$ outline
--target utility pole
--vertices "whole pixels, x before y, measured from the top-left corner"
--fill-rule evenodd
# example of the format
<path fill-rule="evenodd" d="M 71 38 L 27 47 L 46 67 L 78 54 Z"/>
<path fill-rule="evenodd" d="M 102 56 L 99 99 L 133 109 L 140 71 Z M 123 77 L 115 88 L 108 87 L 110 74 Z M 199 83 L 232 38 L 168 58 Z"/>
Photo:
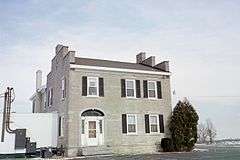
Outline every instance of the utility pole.
<path fill-rule="evenodd" d="M 6 113 L 6 105 L 7 101 L 6 103 L 7 99 L 7 92 L 6 92 L 2 95 L 4 95 L 4 103 L 3 112 L 2 127 L 1 138 L 1 142 L 4 142 L 5 130 L 5 125 L 6 115 L 5 117 Z"/>
<path fill-rule="evenodd" d="M 5 130 L 6 128 L 9 133 L 13 133 L 14 131 L 15 130 L 11 130 L 9 124 L 10 126 L 10 121 L 11 105 L 12 101 L 13 103 L 14 97 L 14 92 L 13 88 L 7 87 L 7 91 L 5 93 L 1 94 L 0 93 L 0 98 L 4 97 L 4 105 L 3 112 L 2 127 L 1 138 L 1 142 L 4 142 Z"/>

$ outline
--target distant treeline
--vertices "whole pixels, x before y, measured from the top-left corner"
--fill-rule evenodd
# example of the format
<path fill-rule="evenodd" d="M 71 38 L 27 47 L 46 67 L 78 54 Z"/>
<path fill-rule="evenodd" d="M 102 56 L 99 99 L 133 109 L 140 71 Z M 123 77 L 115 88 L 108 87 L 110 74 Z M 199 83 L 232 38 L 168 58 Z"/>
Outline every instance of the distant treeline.
<path fill-rule="evenodd" d="M 240 138 L 234 139 L 228 138 L 230 139 L 227 139 L 215 140 L 216 143 L 226 142 L 229 141 L 236 142 L 240 141 Z"/>

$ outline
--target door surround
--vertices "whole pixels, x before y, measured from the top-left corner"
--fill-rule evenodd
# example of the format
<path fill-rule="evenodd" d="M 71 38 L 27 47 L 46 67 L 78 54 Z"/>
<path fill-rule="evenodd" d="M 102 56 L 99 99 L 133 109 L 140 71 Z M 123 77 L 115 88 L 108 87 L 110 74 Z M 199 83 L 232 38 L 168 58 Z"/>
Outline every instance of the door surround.
<path fill-rule="evenodd" d="M 88 109 L 84 111 L 83 111 L 80 116 L 80 128 L 79 133 L 80 131 L 80 136 L 81 146 L 99 146 L 104 144 L 104 113 L 101 111 L 97 109 Z"/>

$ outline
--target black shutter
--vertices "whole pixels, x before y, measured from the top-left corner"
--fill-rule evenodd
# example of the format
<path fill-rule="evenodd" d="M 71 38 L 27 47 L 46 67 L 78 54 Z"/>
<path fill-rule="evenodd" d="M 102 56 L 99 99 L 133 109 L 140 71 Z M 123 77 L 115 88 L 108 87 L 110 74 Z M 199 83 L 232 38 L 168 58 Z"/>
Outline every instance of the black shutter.
<path fill-rule="evenodd" d="M 99 95 L 100 97 L 104 97 L 104 82 L 103 78 L 99 78 Z"/>
<path fill-rule="evenodd" d="M 159 81 L 157 81 L 157 87 L 158 99 L 162 99 L 162 91 L 161 82 Z"/>
<path fill-rule="evenodd" d="M 87 78 L 88 77 L 84 76 L 82 78 L 82 96 L 87 96 Z"/>
<path fill-rule="evenodd" d="M 145 116 L 145 131 L 146 133 L 150 133 L 149 120 L 149 115 L 147 113 Z"/>
<path fill-rule="evenodd" d="M 143 88 L 144 94 L 144 98 L 148 98 L 148 84 L 147 80 L 144 80 L 143 83 Z"/>
<path fill-rule="evenodd" d="M 61 117 L 59 117 L 58 130 L 58 136 L 61 136 L 61 125 L 62 121 L 61 123 Z"/>
<path fill-rule="evenodd" d="M 140 80 L 136 80 L 136 98 L 141 98 L 141 93 L 140 84 Z"/>
<path fill-rule="evenodd" d="M 163 115 L 160 114 L 159 117 L 159 121 L 160 133 L 164 133 L 164 124 Z"/>
<path fill-rule="evenodd" d="M 125 79 L 121 79 L 121 97 L 126 97 L 126 92 L 125 83 Z"/>
<path fill-rule="evenodd" d="M 127 119 L 126 114 L 122 114 L 122 133 L 127 133 Z"/>

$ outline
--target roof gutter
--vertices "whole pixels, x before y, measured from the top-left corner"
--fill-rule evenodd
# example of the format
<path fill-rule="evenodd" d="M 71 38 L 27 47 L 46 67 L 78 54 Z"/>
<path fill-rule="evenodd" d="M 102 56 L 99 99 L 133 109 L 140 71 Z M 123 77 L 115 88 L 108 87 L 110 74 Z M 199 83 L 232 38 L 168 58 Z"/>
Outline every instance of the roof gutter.
<path fill-rule="evenodd" d="M 154 71 L 141 70 L 133 69 L 116 68 L 106 67 L 92 66 L 84 65 L 70 64 L 70 68 L 73 69 L 89 69 L 94 70 L 109 71 L 122 72 L 137 73 L 147 74 L 158 75 L 166 75 L 170 76 L 171 74 L 170 72 Z"/>

